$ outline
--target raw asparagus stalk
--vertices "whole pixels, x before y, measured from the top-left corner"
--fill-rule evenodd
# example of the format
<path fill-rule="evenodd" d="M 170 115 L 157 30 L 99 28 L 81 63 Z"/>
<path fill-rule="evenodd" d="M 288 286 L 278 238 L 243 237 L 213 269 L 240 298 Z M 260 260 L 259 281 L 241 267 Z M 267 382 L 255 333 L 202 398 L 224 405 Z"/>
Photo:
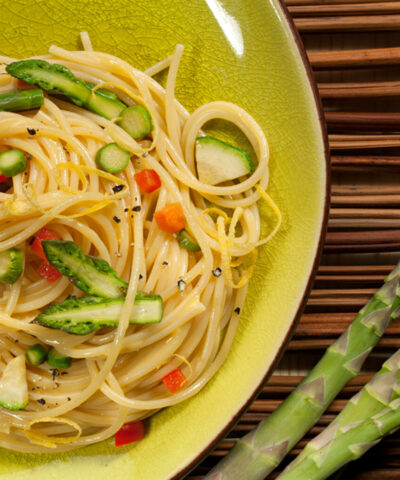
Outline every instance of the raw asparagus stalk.
<path fill-rule="evenodd" d="M 388 404 L 400 396 L 400 349 L 384 363 L 381 369 L 363 389 L 359 393 L 349 400 L 345 407 L 332 423 L 319 435 L 310 441 L 301 452 L 285 470 L 283 475 L 279 478 L 285 479 L 285 473 L 293 469 L 307 456 L 320 449 L 337 437 L 345 426 L 368 419 L 379 412 L 387 408 Z"/>
<path fill-rule="evenodd" d="M 297 466 L 284 474 L 278 477 L 281 480 L 321 480 L 325 479 L 345 464 L 360 457 L 373 446 L 380 442 L 383 436 L 390 434 L 397 430 L 400 426 L 400 397 L 390 403 L 387 408 L 368 419 L 360 422 L 354 423 L 342 428 L 342 433 L 329 443 L 322 448 L 305 457 Z"/>
<path fill-rule="evenodd" d="M 286 455 L 314 424 L 347 382 L 358 374 L 363 363 L 392 320 L 400 314 L 397 308 L 400 304 L 400 262 L 386 279 L 384 284 L 360 311 L 352 323 L 336 342 L 332 344 L 318 363 L 300 384 L 272 414 L 260 423 L 258 427 L 240 439 L 230 453 L 210 471 L 205 478 L 209 480 L 234 480 L 246 478 L 246 480 L 261 480 L 276 467 Z"/>

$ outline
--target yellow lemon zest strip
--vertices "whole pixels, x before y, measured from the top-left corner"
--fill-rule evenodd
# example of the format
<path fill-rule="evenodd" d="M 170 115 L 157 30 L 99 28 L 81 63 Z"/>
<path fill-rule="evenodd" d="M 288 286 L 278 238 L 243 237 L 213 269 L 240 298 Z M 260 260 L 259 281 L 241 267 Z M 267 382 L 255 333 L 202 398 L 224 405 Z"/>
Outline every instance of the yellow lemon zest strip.
<path fill-rule="evenodd" d="M 80 426 L 75 422 L 67 418 L 59 417 L 45 417 L 33 420 L 25 427 L 24 432 L 25 436 L 32 442 L 36 444 L 41 445 L 48 448 L 56 448 L 57 445 L 70 443 L 77 440 L 82 434 L 82 430 Z M 74 428 L 77 432 L 76 434 L 71 436 L 65 437 L 60 437 L 50 436 L 31 430 L 32 426 L 38 423 L 59 423 L 68 425 Z"/>
<path fill-rule="evenodd" d="M 282 215 L 279 208 L 266 191 L 264 191 L 260 185 L 256 183 L 255 188 L 260 196 L 271 208 L 275 214 L 277 218 L 277 223 L 272 231 L 266 238 L 259 241 L 255 244 L 256 247 L 264 244 L 270 241 L 275 235 L 279 229 L 281 225 L 282 221 Z"/>

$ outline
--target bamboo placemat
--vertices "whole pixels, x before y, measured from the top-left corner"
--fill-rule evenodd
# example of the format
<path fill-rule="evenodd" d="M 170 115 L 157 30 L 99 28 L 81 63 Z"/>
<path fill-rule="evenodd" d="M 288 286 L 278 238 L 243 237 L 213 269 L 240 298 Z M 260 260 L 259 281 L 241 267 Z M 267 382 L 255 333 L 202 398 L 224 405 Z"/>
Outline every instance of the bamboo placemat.
<path fill-rule="evenodd" d="M 231 449 L 236 439 L 251 429 L 274 409 L 297 384 L 322 353 L 344 330 L 357 312 L 377 289 L 400 257 L 400 2 L 380 0 L 285 0 L 307 50 L 318 86 L 326 117 L 331 151 L 332 195 L 328 229 L 321 263 L 307 306 L 296 331 L 280 364 L 261 393 L 238 424 L 204 461 L 186 479 L 199 480 L 223 456 Z M 361 374 L 346 386 L 317 424 L 289 455 L 288 460 L 292 459 L 312 436 L 320 432 L 344 406 L 345 402 L 367 382 L 383 361 L 400 346 L 400 320 L 393 323 L 368 360 Z M 339 472 L 334 478 L 344 480 L 400 480 L 400 433 L 386 439 L 363 458 Z"/>

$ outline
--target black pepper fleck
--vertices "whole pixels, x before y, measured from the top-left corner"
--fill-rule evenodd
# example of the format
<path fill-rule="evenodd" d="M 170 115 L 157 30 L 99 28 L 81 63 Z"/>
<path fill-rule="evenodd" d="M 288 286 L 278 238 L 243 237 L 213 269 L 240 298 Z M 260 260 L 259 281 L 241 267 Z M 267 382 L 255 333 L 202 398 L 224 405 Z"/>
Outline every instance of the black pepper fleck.
<path fill-rule="evenodd" d="M 165 260 L 162 264 L 162 266 L 168 266 L 168 262 L 166 261 Z"/>
<path fill-rule="evenodd" d="M 120 223 L 121 221 L 121 219 L 119 217 L 115 216 L 114 215 L 113 219 L 116 223 Z"/>
<path fill-rule="evenodd" d="M 61 375 L 66 375 L 69 373 L 67 371 L 63 371 L 62 370 Z"/>
<path fill-rule="evenodd" d="M 140 281 L 143 277 L 143 275 L 141 274 L 139 274 L 139 279 Z"/>
<path fill-rule="evenodd" d="M 132 207 L 132 211 L 137 212 L 139 212 L 141 210 L 141 206 L 137 205 L 139 206 Z"/>
<path fill-rule="evenodd" d="M 186 286 L 186 282 L 183 280 L 179 280 L 177 283 L 178 289 L 182 292 L 183 292 Z"/>
<path fill-rule="evenodd" d="M 125 207 L 124 212 L 128 212 L 129 210 L 130 209 L 126 208 Z"/>
<path fill-rule="evenodd" d="M 67 400 L 70 401 L 71 401 L 71 397 L 67 397 Z"/>
<path fill-rule="evenodd" d="M 212 272 L 213 276 L 218 277 L 220 277 L 222 273 L 221 267 L 220 269 L 219 267 L 215 269 Z"/>
<path fill-rule="evenodd" d="M 234 313 L 238 314 L 239 315 L 241 310 L 240 309 L 238 306 L 234 311 Z"/>
<path fill-rule="evenodd" d="M 59 374 L 59 370 L 57 368 L 53 368 L 55 369 L 50 370 L 52 374 L 53 381 L 55 381 Z"/>
<path fill-rule="evenodd" d="M 143 153 L 142 156 L 141 154 L 142 158 L 146 158 L 148 156 L 148 152 Z"/>
<path fill-rule="evenodd" d="M 38 130 L 37 130 L 33 128 L 27 128 L 28 133 L 33 136 L 34 135 L 36 134 Z"/>
<path fill-rule="evenodd" d="M 115 185 L 112 189 L 114 193 L 117 193 L 124 189 L 125 186 L 120 184 L 119 185 Z"/>
<path fill-rule="evenodd" d="M 39 399 L 38 398 L 37 403 L 38 403 L 42 405 L 45 405 L 46 403 L 45 399 L 43 398 Z"/>

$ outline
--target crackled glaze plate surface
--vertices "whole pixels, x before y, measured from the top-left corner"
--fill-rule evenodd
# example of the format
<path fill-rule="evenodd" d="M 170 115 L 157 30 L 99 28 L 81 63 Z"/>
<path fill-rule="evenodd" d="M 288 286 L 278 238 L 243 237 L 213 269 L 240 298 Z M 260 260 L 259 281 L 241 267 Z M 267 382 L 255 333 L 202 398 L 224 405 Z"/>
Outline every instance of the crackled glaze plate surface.
<path fill-rule="evenodd" d="M 112 53 L 130 61 L 142 69 L 171 54 L 177 42 L 184 44 L 185 50 L 177 81 L 177 98 L 191 111 L 204 102 L 218 99 L 235 102 L 248 110 L 263 127 L 271 146 L 270 183 L 269 191 L 280 207 L 284 221 L 278 235 L 260 254 L 237 335 L 228 359 L 216 376 L 200 394 L 184 403 L 159 413 L 152 418 L 147 436 L 142 442 L 116 450 L 112 440 L 71 453 L 60 455 L 26 455 L 0 450 L 0 480 L 98 479 L 163 480 L 182 477 L 226 431 L 254 395 L 279 355 L 305 299 L 316 262 L 326 219 L 327 164 L 323 133 L 308 73 L 289 24 L 278 0 L 179 0 L 91 0 L 38 0 L 34 2 L 15 0 L 1 3 L 0 28 L 0 53 L 21 58 L 31 55 L 44 54 L 52 43 L 71 49 L 80 48 L 79 31 L 89 31 L 95 49 Z"/>

